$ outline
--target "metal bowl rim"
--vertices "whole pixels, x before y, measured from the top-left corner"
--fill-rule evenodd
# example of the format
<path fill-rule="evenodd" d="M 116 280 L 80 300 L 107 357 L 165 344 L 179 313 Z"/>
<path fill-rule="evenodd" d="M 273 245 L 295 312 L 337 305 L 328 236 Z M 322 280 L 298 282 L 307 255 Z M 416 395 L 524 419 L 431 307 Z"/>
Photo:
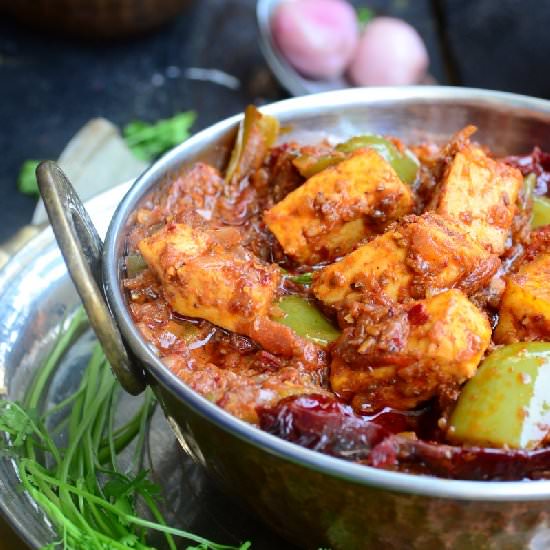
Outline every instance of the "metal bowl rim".
<path fill-rule="evenodd" d="M 209 144 L 211 139 L 235 127 L 242 117 L 240 113 L 202 131 L 169 152 L 155 163 L 139 177 L 118 206 L 108 229 L 103 256 L 104 284 L 108 300 L 124 338 L 132 350 L 147 366 L 148 372 L 165 388 L 199 414 L 229 433 L 258 447 L 267 452 L 310 469 L 355 483 L 398 492 L 449 499 L 484 501 L 530 501 L 550 499 L 550 480 L 536 481 L 473 481 L 449 480 L 428 476 L 386 471 L 363 465 L 351 463 L 316 452 L 278 438 L 236 418 L 201 396 L 186 385 L 164 365 L 143 338 L 131 318 L 119 286 L 119 259 L 117 255 L 118 238 L 124 230 L 128 217 L 144 194 L 167 172 L 184 161 L 180 159 L 191 151 L 200 150 L 203 143 Z M 356 88 L 288 99 L 262 107 L 262 111 L 282 118 L 320 112 L 325 113 L 334 111 L 340 106 L 374 106 L 385 103 L 414 101 L 448 103 L 459 101 L 481 106 L 485 105 L 502 109 L 517 108 L 531 112 L 548 115 L 550 120 L 550 101 L 504 92 L 476 89 L 428 86 Z"/>

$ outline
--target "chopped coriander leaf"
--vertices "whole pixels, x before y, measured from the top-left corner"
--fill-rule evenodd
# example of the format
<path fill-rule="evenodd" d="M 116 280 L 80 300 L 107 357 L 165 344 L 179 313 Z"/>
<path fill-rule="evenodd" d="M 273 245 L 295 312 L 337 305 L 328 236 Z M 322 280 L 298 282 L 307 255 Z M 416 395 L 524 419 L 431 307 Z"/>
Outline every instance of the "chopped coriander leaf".
<path fill-rule="evenodd" d="M 148 123 L 141 121 L 133 121 L 126 125 L 123 130 L 123 135 L 129 148 L 130 148 L 136 157 L 146 161 L 152 161 L 163 153 L 182 142 L 190 136 L 190 129 L 196 118 L 196 113 L 192 111 L 180 113 L 169 119 L 162 119 L 155 123 Z"/>
<path fill-rule="evenodd" d="M 41 161 L 37 160 L 27 160 L 22 165 L 17 180 L 17 187 L 20 192 L 24 194 L 36 197 L 40 196 L 35 172 L 37 167 Z"/>
<path fill-rule="evenodd" d="M 374 12 L 371 8 L 365 7 L 364 6 L 362 7 L 357 8 L 357 18 L 361 26 L 362 25 L 363 26 L 370 22 L 375 16 Z"/>

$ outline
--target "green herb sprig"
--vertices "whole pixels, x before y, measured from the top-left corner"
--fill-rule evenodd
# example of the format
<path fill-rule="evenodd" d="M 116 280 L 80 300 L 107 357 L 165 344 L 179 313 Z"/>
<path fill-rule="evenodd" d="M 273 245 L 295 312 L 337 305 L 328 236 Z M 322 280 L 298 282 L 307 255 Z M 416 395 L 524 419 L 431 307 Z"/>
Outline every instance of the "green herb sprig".
<path fill-rule="evenodd" d="M 188 111 L 177 114 L 170 118 L 160 120 L 154 123 L 149 123 L 137 120 L 129 123 L 122 129 L 123 136 L 128 146 L 136 157 L 147 162 L 151 162 L 170 149 L 186 140 L 190 135 L 190 130 L 196 119 L 196 112 Z M 42 161 L 34 160 L 27 160 L 21 166 L 17 181 L 17 188 L 23 194 L 35 197 L 40 196 L 35 173 L 37 166 Z"/>
<path fill-rule="evenodd" d="M 249 541 L 237 547 L 214 543 L 200 536 L 168 526 L 157 506 L 160 488 L 149 480 L 148 473 L 140 467 L 147 426 L 155 406 L 154 394 L 148 389 L 139 409 L 127 423 L 114 429 L 114 411 L 120 388 L 100 347 L 96 344 L 77 391 L 64 401 L 44 412 L 40 408 L 50 381 L 66 351 L 88 325 L 85 313 L 80 308 L 66 330 L 62 331 L 53 350 L 33 381 L 22 403 L 0 400 L 0 430 L 5 434 L 0 440 L 0 453 L 14 457 L 23 488 L 42 510 L 57 532 L 60 540 L 45 546 L 43 550 L 62 548 L 66 550 L 121 550 L 131 548 L 137 550 L 155 550 L 147 542 L 147 533 L 151 530 L 163 533 L 169 550 L 176 550 L 174 537 L 180 537 L 192 543 L 186 550 L 247 550 L 250 546 Z M 129 472 L 123 472 L 118 463 L 118 454 L 135 440 L 135 447 Z M 136 503 L 138 499 L 147 507 L 154 521 L 138 517 Z M 48 417 L 66 416 L 55 428 L 47 429 L 46 424 Z M 68 436 L 66 447 L 57 443 L 55 434 L 64 428 Z"/>
<path fill-rule="evenodd" d="M 141 121 L 134 121 L 126 125 L 123 129 L 123 135 L 129 148 L 130 148 L 136 157 L 149 162 L 153 160 L 166 151 L 182 142 L 190 136 L 190 129 L 196 118 L 195 112 L 191 111 L 176 114 L 173 118 L 164 119 L 152 124 Z"/>
<path fill-rule="evenodd" d="M 364 6 L 357 8 L 357 17 L 358 21 L 361 26 L 366 26 L 375 16 L 375 12 L 371 8 Z"/>
<path fill-rule="evenodd" d="M 41 161 L 35 160 L 26 160 L 22 165 L 17 180 L 17 189 L 23 194 L 36 197 L 40 195 L 35 173 L 37 167 Z"/>

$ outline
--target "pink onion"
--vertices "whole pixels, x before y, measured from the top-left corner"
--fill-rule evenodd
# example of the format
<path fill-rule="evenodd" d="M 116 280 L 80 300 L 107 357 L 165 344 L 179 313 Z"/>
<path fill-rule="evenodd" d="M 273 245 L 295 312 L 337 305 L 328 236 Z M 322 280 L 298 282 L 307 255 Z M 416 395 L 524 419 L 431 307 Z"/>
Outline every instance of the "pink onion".
<path fill-rule="evenodd" d="M 274 39 L 285 58 L 303 75 L 318 79 L 328 79 L 340 76 L 350 61 L 357 45 L 359 32 L 355 11 L 349 3 L 343 0 L 290 0 L 280 4 L 273 15 L 271 23 Z"/>
<path fill-rule="evenodd" d="M 406 22 L 399 19 L 387 17 L 377 17 L 367 24 L 360 39 L 357 49 L 349 67 L 348 73 L 351 80 L 355 85 L 365 86 L 384 85 L 408 85 L 418 83 L 425 76 L 429 62 L 428 54 L 422 39 L 416 30 Z"/>

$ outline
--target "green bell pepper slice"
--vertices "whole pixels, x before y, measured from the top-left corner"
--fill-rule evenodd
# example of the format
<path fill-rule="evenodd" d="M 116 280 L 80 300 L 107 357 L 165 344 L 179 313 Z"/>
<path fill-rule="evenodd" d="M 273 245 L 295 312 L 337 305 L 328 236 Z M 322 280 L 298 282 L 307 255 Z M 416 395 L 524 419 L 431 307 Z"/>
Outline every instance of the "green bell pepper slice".
<path fill-rule="evenodd" d="M 277 304 L 284 314 L 283 318 L 273 319 L 278 322 L 292 329 L 295 333 L 312 341 L 322 346 L 325 346 L 337 339 L 340 335 L 340 331 L 324 316 L 314 304 L 302 297 L 295 295 L 289 295 L 281 298 Z"/>
<path fill-rule="evenodd" d="M 318 155 L 310 154 L 302 154 L 291 161 L 303 177 L 307 179 L 328 168 L 337 164 L 346 159 L 348 155 L 342 153 L 335 152 L 331 153 Z"/>
<path fill-rule="evenodd" d="M 418 172 L 419 162 L 410 151 L 400 152 L 392 142 L 380 136 L 372 134 L 366 134 L 354 137 L 336 146 L 334 152 L 318 156 L 312 155 L 301 155 L 294 159 L 293 163 L 302 175 L 308 178 L 331 166 L 336 165 L 358 149 L 367 148 L 373 149 L 383 157 L 393 168 L 404 183 L 411 184 L 415 181 Z"/>
<path fill-rule="evenodd" d="M 533 199 L 532 215 L 531 226 L 534 229 L 538 227 L 550 224 L 550 199 L 546 197 L 542 196 L 534 196 Z"/>
<path fill-rule="evenodd" d="M 128 278 L 133 278 L 143 271 L 148 267 L 142 255 L 138 253 L 133 254 L 129 254 L 126 258 L 126 270 Z"/>
<path fill-rule="evenodd" d="M 526 208 L 529 204 L 530 200 L 532 200 L 532 205 L 531 228 L 534 229 L 538 227 L 550 224 L 550 199 L 544 196 L 535 195 L 534 190 L 537 179 L 536 174 L 532 173 L 524 178 L 523 198 L 521 206 L 522 208 Z"/>
<path fill-rule="evenodd" d="M 287 275 L 288 279 L 295 283 L 307 286 L 311 285 L 313 281 L 313 277 L 314 273 L 312 272 L 307 272 L 305 273 L 293 275 Z"/>
<path fill-rule="evenodd" d="M 484 360 L 474 377 L 467 383 L 461 393 L 456 406 L 451 416 L 447 434 L 449 439 L 456 442 L 492 447 L 506 447 L 518 449 L 533 449 L 550 433 L 550 342 L 529 342 L 512 344 L 495 350 Z"/>
<path fill-rule="evenodd" d="M 536 173 L 531 173 L 524 177 L 523 188 L 523 192 L 521 196 L 521 200 L 520 207 L 525 210 L 528 207 L 533 195 L 537 180 Z"/>
<path fill-rule="evenodd" d="M 400 152 L 392 142 L 378 135 L 370 134 L 357 136 L 337 146 L 336 150 L 340 152 L 349 153 L 362 148 L 369 148 L 373 149 L 378 153 L 392 166 L 399 177 L 404 183 L 411 184 L 415 181 L 418 172 L 419 162 L 410 151 Z"/>
<path fill-rule="evenodd" d="M 259 168 L 270 148 L 275 144 L 279 131 L 279 123 L 277 119 L 271 116 L 263 114 L 253 105 L 249 105 L 245 111 L 244 117 L 240 124 L 237 136 L 226 171 L 225 180 L 229 184 L 236 184 L 252 170 Z"/>

